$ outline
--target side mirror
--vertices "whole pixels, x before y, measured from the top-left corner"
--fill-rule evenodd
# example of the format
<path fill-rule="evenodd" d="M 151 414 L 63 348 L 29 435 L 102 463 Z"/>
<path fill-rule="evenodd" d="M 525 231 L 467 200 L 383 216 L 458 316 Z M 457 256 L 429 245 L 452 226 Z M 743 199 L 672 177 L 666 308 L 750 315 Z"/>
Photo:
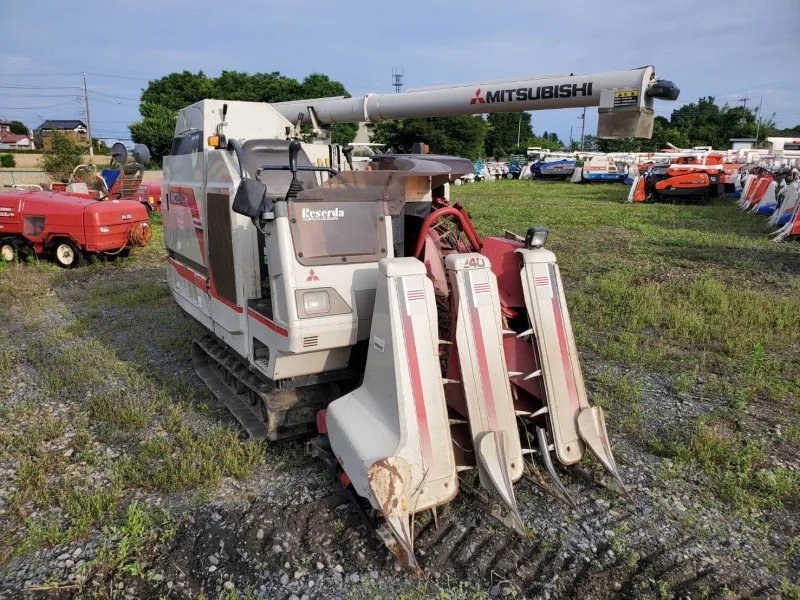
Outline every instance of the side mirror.
<path fill-rule="evenodd" d="M 266 185 L 257 180 L 247 178 L 241 180 L 240 184 L 233 201 L 232 210 L 236 213 L 255 219 L 259 218 L 263 211 L 266 195 Z"/>

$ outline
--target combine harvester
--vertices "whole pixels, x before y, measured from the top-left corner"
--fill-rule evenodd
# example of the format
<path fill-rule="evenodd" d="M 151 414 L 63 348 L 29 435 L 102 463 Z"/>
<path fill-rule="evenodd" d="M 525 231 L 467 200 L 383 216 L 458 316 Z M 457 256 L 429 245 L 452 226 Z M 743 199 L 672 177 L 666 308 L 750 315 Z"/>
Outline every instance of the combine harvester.
<path fill-rule="evenodd" d="M 576 169 L 576 162 L 573 155 L 568 153 L 550 153 L 537 160 L 530 165 L 530 178 L 536 180 L 565 181 L 573 176 Z"/>
<path fill-rule="evenodd" d="M 732 175 L 729 183 L 727 170 L 732 173 L 739 170 L 725 163 L 725 154 L 707 151 L 700 152 L 693 152 L 667 154 L 666 164 L 663 159 L 655 158 L 653 164 L 644 173 L 634 178 L 627 200 L 629 202 L 704 202 L 728 192 L 734 192 L 736 187 L 734 179 L 737 175 Z"/>
<path fill-rule="evenodd" d="M 627 175 L 625 169 L 620 167 L 612 156 L 604 154 L 593 156 L 579 168 L 575 168 L 571 178 L 571 183 L 623 183 Z"/>
<path fill-rule="evenodd" d="M 462 206 L 448 202 L 449 184 L 474 168 L 468 160 L 428 154 L 375 156 L 366 171 L 353 171 L 349 149 L 330 143 L 326 126 L 338 123 L 511 111 L 599 106 L 600 137 L 651 136 L 654 99 L 677 99 L 678 89 L 648 68 L 591 75 L 563 75 L 442 87 L 358 98 L 334 98 L 266 104 L 203 99 L 178 113 L 173 154 L 164 159 L 163 210 L 169 281 L 174 300 L 208 332 L 193 344 L 192 356 L 197 373 L 253 438 L 275 440 L 312 437 L 308 449 L 327 463 L 368 524 L 374 522 L 360 506 L 367 502 L 375 514 L 375 531 L 401 563 L 419 570 L 414 551 L 414 514 L 449 503 L 461 489 L 509 528 L 526 535 L 512 485 L 524 475 L 570 503 L 553 461 L 575 468 L 589 449 L 611 477 L 602 483 L 626 494 L 608 439 L 602 409 L 588 402 L 556 257 L 545 246 L 547 229 L 532 226 L 524 236 L 480 237 Z M 300 142 L 302 125 L 312 125 L 316 143 Z M 538 457 L 552 478 L 547 484 L 532 458 Z M 637 100 L 616 106 L 617 91 Z"/>
<path fill-rule="evenodd" d="M 745 179 L 741 196 L 737 205 L 744 210 L 760 215 L 770 215 L 767 225 L 776 226 L 780 228 L 771 234 L 775 241 L 781 241 L 787 238 L 800 235 L 800 220 L 798 216 L 800 209 L 800 172 L 796 167 L 786 174 L 783 168 L 777 171 L 756 167 Z"/>

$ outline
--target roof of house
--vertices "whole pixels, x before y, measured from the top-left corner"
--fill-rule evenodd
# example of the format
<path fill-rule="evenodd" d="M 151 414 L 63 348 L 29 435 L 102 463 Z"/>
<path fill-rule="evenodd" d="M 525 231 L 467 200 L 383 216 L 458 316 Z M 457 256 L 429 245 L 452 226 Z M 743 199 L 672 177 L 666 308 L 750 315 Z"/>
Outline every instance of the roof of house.
<path fill-rule="evenodd" d="M 82 127 L 86 128 L 86 124 L 80 120 L 54 120 L 48 119 L 41 124 L 40 126 L 35 129 L 38 131 L 44 129 L 72 130 L 78 127 Z"/>
<path fill-rule="evenodd" d="M 28 136 L 24 135 L 10 134 L 0 134 L 0 143 L 8 144 L 9 143 L 16 143 L 24 139 L 28 139 Z"/>
<path fill-rule="evenodd" d="M 757 138 L 729 138 L 729 141 L 734 142 L 755 142 Z"/>

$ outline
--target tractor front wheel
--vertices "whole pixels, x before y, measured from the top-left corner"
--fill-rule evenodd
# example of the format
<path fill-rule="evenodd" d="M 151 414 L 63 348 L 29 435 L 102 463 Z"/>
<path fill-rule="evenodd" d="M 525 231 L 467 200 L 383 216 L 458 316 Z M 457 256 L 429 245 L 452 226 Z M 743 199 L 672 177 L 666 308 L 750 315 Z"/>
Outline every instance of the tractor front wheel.
<path fill-rule="evenodd" d="M 56 261 L 61 267 L 68 268 L 73 268 L 83 263 L 83 256 L 81 252 L 74 243 L 68 240 L 62 240 L 57 243 L 54 250 L 54 254 Z"/>

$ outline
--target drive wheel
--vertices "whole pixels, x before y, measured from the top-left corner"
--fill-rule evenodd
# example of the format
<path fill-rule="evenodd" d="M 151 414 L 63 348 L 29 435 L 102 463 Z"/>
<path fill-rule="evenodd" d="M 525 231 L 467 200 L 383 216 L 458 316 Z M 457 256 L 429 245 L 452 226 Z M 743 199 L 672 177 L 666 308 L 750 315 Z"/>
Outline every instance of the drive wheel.
<path fill-rule="evenodd" d="M 55 247 L 54 254 L 56 261 L 61 267 L 68 268 L 73 268 L 80 265 L 83 261 L 83 255 L 73 242 L 65 240 L 57 243 Z"/>
<path fill-rule="evenodd" d="M 9 243 L 2 243 L 0 246 L 0 259 L 1 259 L 7 262 L 13 262 L 15 255 L 15 251 L 13 246 Z"/>

